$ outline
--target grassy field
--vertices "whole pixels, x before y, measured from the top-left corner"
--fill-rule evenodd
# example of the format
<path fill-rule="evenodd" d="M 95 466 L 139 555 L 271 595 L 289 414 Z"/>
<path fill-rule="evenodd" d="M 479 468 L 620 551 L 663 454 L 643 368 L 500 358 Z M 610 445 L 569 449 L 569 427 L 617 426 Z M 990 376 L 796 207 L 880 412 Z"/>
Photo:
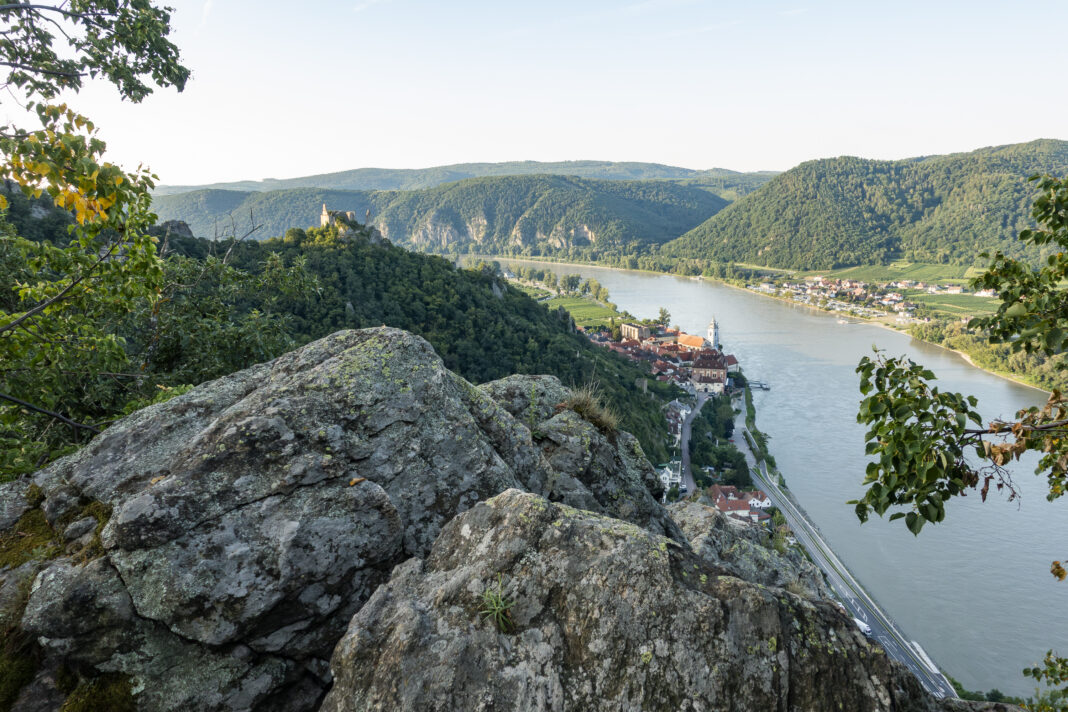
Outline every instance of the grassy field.
<path fill-rule="evenodd" d="M 519 289 L 534 299 L 540 299 L 548 296 L 551 294 L 549 290 L 541 288 L 517 284 L 513 282 L 512 285 Z"/>
<path fill-rule="evenodd" d="M 931 283 L 952 284 L 963 284 L 984 270 L 972 267 L 899 261 L 886 265 L 860 266 L 828 271 L 810 273 L 844 279 L 856 279 L 867 282 L 878 282 L 882 283 L 900 280 L 911 280 Z"/>
<path fill-rule="evenodd" d="M 617 322 L 624 320 L 620 313 L 589 298 L 574 296 L 558 296 L 543 302 L 551 309 L 562 307 L 569 312 L 577 325 L 585 327 L 607 325 L 610 319 L 616 318 Z"/>
<path fill-rule="evenodd" d="M 907 290 L 902 294 L 909 301 L 925 305 L 948 316 L 957 317 L 986 315 L 994 312 L 1001 302 L 997 298 L 976 296 L 971 294 L 930 294 L 913 290 Z"/>

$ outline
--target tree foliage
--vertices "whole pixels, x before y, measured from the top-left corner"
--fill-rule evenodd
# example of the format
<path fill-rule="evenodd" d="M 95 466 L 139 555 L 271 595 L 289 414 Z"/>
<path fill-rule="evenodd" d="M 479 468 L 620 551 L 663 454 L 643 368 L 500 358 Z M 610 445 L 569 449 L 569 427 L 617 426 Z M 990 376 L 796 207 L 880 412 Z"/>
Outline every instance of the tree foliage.
<path fill-rule="evenodd" d="M 99 375 L 121 371 L 128 362 L 124 343 L 113 327 L 135 300 L 154 299 L 162 286 L 163 269 L 147 227 L 156 219 L 149 208 L 154 176 L 142 168 L 129 172 L 104 160 L 105 145 L 92 122 L 64 104 L 49 104 L 62 90 L 80 90 L 84 79 L 99 77 L 111 82 L 125 99 L 139 101 L 152 91 L 152 85 L 183 87 L 190 72 L 179 63 L 177 49 L 168 41 L 170 10 L 155 8 L 146 0 L 75 0 L 68 4 L 0 4 L 0 63 L 10 68 L 3 84 L 12 95 L 23 99 L 36 129 L 11 124 L 0 127 L 0 179 L 31 197 L 47 196 L 55 207 L 71 213 L 65 234 L 29 240 L 0 219 L 0 264 L 5 292 L 0 301 L 0 469 L 25 472 L 100 429 L 95 419 L 104 399 L 95 386 Z M 0 210 L 7 207 L 9 198 L 0 195 Z"/>
<path fill-rule="evenodd" d="M 875 358 L 864 358 L 858 367 L 863 395 L 857 420 L 869 426 L 867 452 L 877 458 L 868 465 L 865 495 L 853 503 L 862 522 L 873 512 L 903 519 L 911 532 L 918 534 L 925 524 L 944 520 L 946 502 L 978 487 L 984 501 L 992 484 L 1014 496 L 1017 492 L 1005 466 L 1029 452 L 1040 454 L 1036 474 L 1045 478 L 1050 502 L 1062 497 L 1068 485 L 1068 401 L 1055 389 L 1046 403 L 1019 410 L 1014 420 L 982 423 L 974 396 L 943 392 L 931 384 L 935 374 L 908 359 L 888 358 L 878 353 Z M 1068 180 L 1033 176 L 1040 191 L 1031 213 L 1039 228 L 1023 230 L 1018 237 L 1023 244 L 1050 252 L 1037 267 L 998 251 L 987 271 L 974 281 L 975 288 L 996 289 L 1002 303 L 994 315 L 972 320 L 968 326 L 986 333 L 990 342 L 1007 345 L 1013 352 L 1040 353 L 1064 368 L 1063 356 L 1068 323 L 1068 255 Z M 1050 652 L 1043 664 L 1024 672 L 1051 685 L 1062 685 L 1068 678 L 1068 660 Z M 1040 709 L 1066 709 L 1064 690 L 1039 703 Z M 1053 561 L 1050 572 L 1061 581 L 1067 576 L 1062 561 Z"/>

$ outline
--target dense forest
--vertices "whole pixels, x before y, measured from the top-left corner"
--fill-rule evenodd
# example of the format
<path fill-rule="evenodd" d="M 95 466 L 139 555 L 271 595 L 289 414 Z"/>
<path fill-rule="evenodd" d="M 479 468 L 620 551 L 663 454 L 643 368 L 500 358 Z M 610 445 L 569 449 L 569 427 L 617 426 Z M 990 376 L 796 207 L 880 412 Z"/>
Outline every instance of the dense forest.
<path fill-rule="evenodd" d="M 1028 225 L 1034 190 L 1026 178 L 1035 173 L 1064 174 L 1068 169 L 1068 141 L 1042 140 L 1029 143 L 982 149 L 969 153 L 896 161 L 877 161 L 847 157 L 806 162 L 772 179 L 767 185 L 738 201 L 677 240 L 662 246 L 661 257 L 690 258 L 801 269 L 825 269 L 860 264 L 883 264 L 898 258 L 924 262 L 970 265 L 981 261 L 980 251 L 1002 249 L 1011 254 L 1034 259 L 1041 256 L 1033 250 L 1028 252 L 1013 238 Z"/>
<path fill-rule="evenodd" d="M 300 188 L 314 188 L 351 191 L 400 190 L 417 190 L 470 178 L 496 176 L 535 175 L 557 175 L 606 180 L 684 180 L 695 185 L 706 187 L 716 194 L 731 200 L 748 193 L 771 178 L 775 172 L 745 173 L 723 169 L 697 170 L 651 163 L 578 160 L 555 162 L 521 161 L 493 163 L 466 163 L 418 169 L 395 169 L 365 168 L 286 179 L 251 180 L 190 186 L 160 186 L 154 191 L 157 196 L 212 189 L 239 191 L 273 191 Z"/>
<path fill-rule="evenodd" d="M 279 235 L 291 226 L 317 226 L 323 203 L 333 210 L 354 210 L 361 221 L 370 210 L 370 220 L 393 242 L 429 252 L 477 252 L 524 255 L 580 253 L 592 258 L 641 252 L 649 245 L 668 241 L 701 222 L 727 205 L 727 201 L 704 189 L 663 181 L 601 181 L 562 176 L 538 175 L 470 179 L 416 191 L 336 191 L 313 188 L 266 192 L 202 191 L 156 198 L 154 206 L 161 218 L 187 221 L 196 236 L 243 235 L 253 224 L 262 225 L 258 236 Z"/>
<path fill-rule="evenodd" d="M 160 246 L 166 257 L 164 298 L 153 308 L 135 308 L 103 316 L 119 336 L 125 353 L 122 369 L 67 370 L 59 373 L 53 404 L 78 421 L 103 425 L 121 414 L 194 385 L 268 359 L 340 329 L 389 325 L 426 337 L 448 367 L 476 384 L 517 373 L 553 374 L 569 385 L 593 385 L 609 407 L 619 414 L 621 427 L 637 436 L 651 459 L 665 459 L 666 425 L 661 405 L 678 394 L 677 389 L 647 377 L 646 370 L 607 350 L 595 347 L 577 332 L 567 312 L 545 308 L 489 270 L 462 270 L 443 258 L 410 252 L 380 239 L 370 230 L 358 228 L 338 237 L 338 228 L 290 229 L 285 236 L 264 241 L 216 242 L 159 231 Z M 22 450 L 6 460 L 7 471 L 29 471 L 72 444 L 41 415 L 42 441 L 26 436 L 36 416 L 24 412 L 18 422 L 0 423 L 0 441 Z M 28 200 L 17 191 L 8 194 L 10 228 L 31 239 L 61 243 L 67 238 L 68 214 Z M 30 277 L 30 266 L 12 253 L 1 253 L 0 274 L 9 285 Z M 0 371 L 5 392 L 18 396 L 34 382 L 23 371 Z"/>

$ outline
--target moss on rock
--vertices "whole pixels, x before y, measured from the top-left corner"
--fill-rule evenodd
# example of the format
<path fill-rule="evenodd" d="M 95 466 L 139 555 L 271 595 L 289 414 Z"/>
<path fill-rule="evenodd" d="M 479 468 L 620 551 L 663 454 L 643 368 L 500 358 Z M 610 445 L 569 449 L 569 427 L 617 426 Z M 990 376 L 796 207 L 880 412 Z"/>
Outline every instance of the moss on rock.
<path fill-rule="evenodd" d="M 108 674 L 97 678 L 80 682 L 64 703 L 59 712 L 100 712 L 104 710 L 111 712 L 136 712 L 137 707 L 132 692 L 132 687 L 128 676 L 119 674 Z"/>

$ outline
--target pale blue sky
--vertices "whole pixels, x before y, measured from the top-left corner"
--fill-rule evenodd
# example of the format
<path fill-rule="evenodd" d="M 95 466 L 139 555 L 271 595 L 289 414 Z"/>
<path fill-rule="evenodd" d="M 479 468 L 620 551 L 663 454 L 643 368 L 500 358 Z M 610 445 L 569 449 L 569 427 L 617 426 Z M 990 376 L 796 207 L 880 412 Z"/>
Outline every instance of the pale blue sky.
<path fill-rule="evenodd" d="M 305 175 L 361 167 L 419 167 L 470 161 L 597 159 L 651 161 L 695 168 L 786 169 L 804 160 L 839 155 L 890 158 L 959 151 L 1044 137 L 1068 139 L 1068 93 L 1064 89 L 1068 4 L 1064 0 L 1003 2 L 715 2 L 696 0 L 488 2 L 392 0 L 305 3 L 167 0 L 175 7 L 176 39 L 194 76 L 183 94 L 163 90 L 139 106 L 118 103 L 110 87 L 85 90 L 72 104 L 96 120 L 117 162 L 149 164 L 166 184 Z"/>

